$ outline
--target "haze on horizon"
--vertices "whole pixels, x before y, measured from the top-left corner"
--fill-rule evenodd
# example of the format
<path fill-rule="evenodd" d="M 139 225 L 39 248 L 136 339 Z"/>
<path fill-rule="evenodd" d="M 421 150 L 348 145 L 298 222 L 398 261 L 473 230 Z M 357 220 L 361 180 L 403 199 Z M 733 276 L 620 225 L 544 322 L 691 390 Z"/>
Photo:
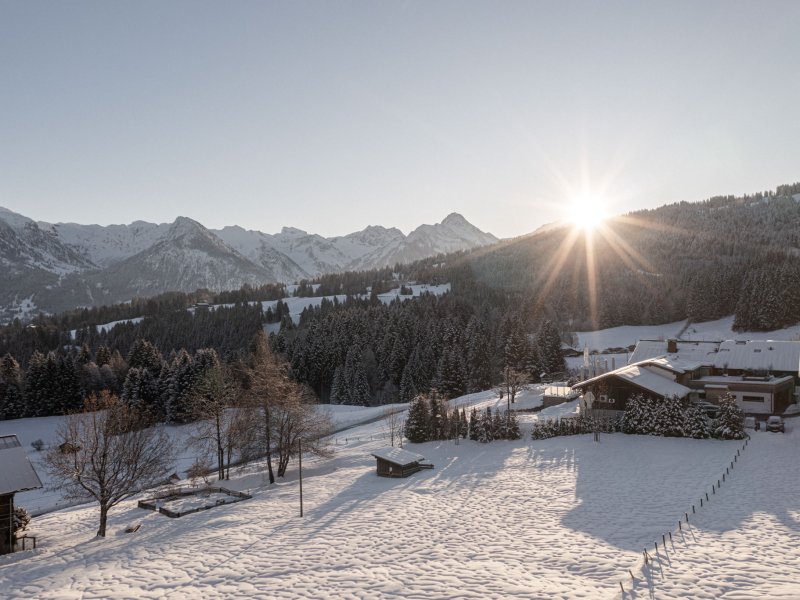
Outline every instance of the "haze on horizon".
<path fill-rule="evenodd" d="M 798 156 L 800 89 L 800 3 L 792 1 L 617 2 L 238 2 L 0 2 L 0 205 L 38 220 L 89 223 L 167 222 L 182 214 L 213 228 L 234 224 L 273 233 L 286 224 L 331 237 L 375 224 L 409 231 L 421 223 L 435 223 L 457 211 L 477 226 L 500 237 L 518 236 L 564 216 L 564 206 L 573 196 L 587 193 L 605 196 L 612 214 L 726 193 L 758 192 L 800 179 Z"/>

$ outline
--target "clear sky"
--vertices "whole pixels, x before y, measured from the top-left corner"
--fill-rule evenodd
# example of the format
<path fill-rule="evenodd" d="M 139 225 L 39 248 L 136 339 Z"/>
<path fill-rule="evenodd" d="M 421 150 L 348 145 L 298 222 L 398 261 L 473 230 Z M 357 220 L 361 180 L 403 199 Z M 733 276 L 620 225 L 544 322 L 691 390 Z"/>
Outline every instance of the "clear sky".
<path fill-rule="evenodd" d="M 583 191 L 604 194 L 614 213 L 719 194 L 753 192 L 800 180 L 800 1 L 491 1 L 332 1 L 255 2 L 145 1 L 0 1 L 0 205 L 40 220 L 109 224 L 142 220 L 165 222 L 184 214 L 212 227 L 234 224 L 273 233 L 286 224 L 324 235 L 341 235 L 374 223 L 408 230 L 458 211 L 477 226 L 503 237 L 522 234 L 563 216 L 564 204 Z"/>

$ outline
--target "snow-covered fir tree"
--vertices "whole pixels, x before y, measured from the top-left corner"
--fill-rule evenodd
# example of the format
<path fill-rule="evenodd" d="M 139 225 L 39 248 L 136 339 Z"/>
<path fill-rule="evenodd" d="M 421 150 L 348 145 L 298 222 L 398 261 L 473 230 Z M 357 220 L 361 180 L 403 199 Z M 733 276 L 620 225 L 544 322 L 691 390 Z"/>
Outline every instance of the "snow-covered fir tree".
<path fill-rule="evenodd" d="M 477 430 L 477 441 L 484 443 L 490 442 L 494 439 L 493 432 L 494 421 L 491 407 L 487 407 L 484 413 L 481 414 L 478 423 Z"/>
<path fill-rule="evenodd" d="M 675 396 L 671 396 L 663 399 L 660 403 L 660 408 L 657 412 L 657 420 L 654 433 L 667 437 L 683 437 L 685 434 L 686 423 L 683 402 Z"/>
<path fill-rule="evenodd" d="M 697 439 L 702 439 L 710 437 L 711 433 L 707 416 L 703 412 L 697 405 L 690 403 L 686 409 L 685 414 L 685 436 Z"/>
<path fill-rule="evenodd" d="M 622 418 L 622 429 L 624 433 L 631 434 L 639 434 L 644 432 L 649 425 L 649 421 L 651 417 L 649 403 L 642 394 L 635 394 L 628 399 L 626 409 Z"/>
<path fill-rule="evenodd" d="M 480 420 L 478 416 L 477 409 L 473 407 L 471 410 L 469 419 L 468 428 L 468 436 L 470 440 L 476 441 L 479 439 L 480 429 Z"/>
<path fill-rule="evenodd" d="M 719 411 L 715 422 L 714 435 L 722 439 L 742 439 L 746 437 L 746 433 L 744 427 L 744 414 L 740 407 L 736 404 L 736 397 L 729 393 L 720 399 L 719 404 Z"/>
<path fill-rule="evenodd" d="M 428 403 L 426 398 L 422 396 L 417 396 L 411 403 L 405 423 L 404 435 L 411 443 L 421 443 L 429 440 L 429 420 Z"/>
<path fill-rule="evenodd" d="M 518 419 L 517 418 L 516 411 L 506 411 L 504 417 L 504 439 L 511 440 L 517 440 L 521 438 L 521 433 Z"/>

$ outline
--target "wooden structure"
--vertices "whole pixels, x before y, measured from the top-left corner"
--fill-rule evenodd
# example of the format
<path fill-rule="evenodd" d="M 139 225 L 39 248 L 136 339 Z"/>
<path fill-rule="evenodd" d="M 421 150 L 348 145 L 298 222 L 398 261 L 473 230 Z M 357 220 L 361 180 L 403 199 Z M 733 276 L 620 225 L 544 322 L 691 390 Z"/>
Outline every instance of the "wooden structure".
<path fill-rule="evenodd" d="M 632 357 L 638 361 L 576 384 L 573 389 L 594 393 L 596 409 L 619 412 L 626 408 L 627 399 L 637 392 L 657 399 L 673 396 L 695 402 L 706 401 L 717 405 L 722 395 L 731 394 L 745 413 L 755 415 L 781 415 L 794 399 L 796 385 L 800 378 L 800 342 L 752 341 L 698 342 L 669 339 L 665 341 L 645 340 L 638 343 Z"/>
<path fill-rule="evenodd" d="M 371 455 L 377 459 L 377 475 L 385 477 L 406 477 L 423 469 L 433 469 L 433 464 L 423 463 L 425 457 L 416 453 L 410 452 L 400 448 L 389 447 L 378 450 Z"/>
<path fill-rule="evenodd" d="M 14 515 L 14 495 L 19 492 L 41 488 L 42 484 L 26 455 L 16 435 L 0 436 L 0 491 L 0 554 L 13 553 L 15 540 L 13 531 Z"/>

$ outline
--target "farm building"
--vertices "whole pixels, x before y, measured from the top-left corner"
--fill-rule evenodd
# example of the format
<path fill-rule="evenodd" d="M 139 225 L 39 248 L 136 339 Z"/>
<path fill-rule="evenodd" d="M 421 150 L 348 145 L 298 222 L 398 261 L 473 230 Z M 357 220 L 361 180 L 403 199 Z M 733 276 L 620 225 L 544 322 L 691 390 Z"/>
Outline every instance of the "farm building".
<path fill-rule="evenodd" d="M 675 396 L 695 401 L 718 402 L 719 398 L 730 392 L 744 412 L 750 414 L 782 414 L 793 401 L 796 385 L 800 380 L 800 342 L 748 341 L 727 341 L 723 342 L 664 340 L 641 340 L 631 356 L 631 364 L 579 383 L 574 387 L 582 392 L 591 391 L 595 398 L 594 406 L 599 409 L 619 411 L 625 409 L 628 398 L 636 393 L 657 397 Z"/>
<path fill-rule="evenodd" d="M 378 450 L 371 455 L 377 459 L 377 475 L 385 477 L 406 477 L 420 470 L 433 468 L 433 465 L 424 463 L 425 457 L 416 453 L 410 452 L 400 448 L 389 447 Z"/>
<path fill-rule="evenodd" d="M 15 435 L 0 436 L 0 490 L 0 554 L 11 553 L 14 549 L 13 525 L 14 515 L 14 495 L 18 492 L 41 488 L 42 484 L 39 478 Z"/>

